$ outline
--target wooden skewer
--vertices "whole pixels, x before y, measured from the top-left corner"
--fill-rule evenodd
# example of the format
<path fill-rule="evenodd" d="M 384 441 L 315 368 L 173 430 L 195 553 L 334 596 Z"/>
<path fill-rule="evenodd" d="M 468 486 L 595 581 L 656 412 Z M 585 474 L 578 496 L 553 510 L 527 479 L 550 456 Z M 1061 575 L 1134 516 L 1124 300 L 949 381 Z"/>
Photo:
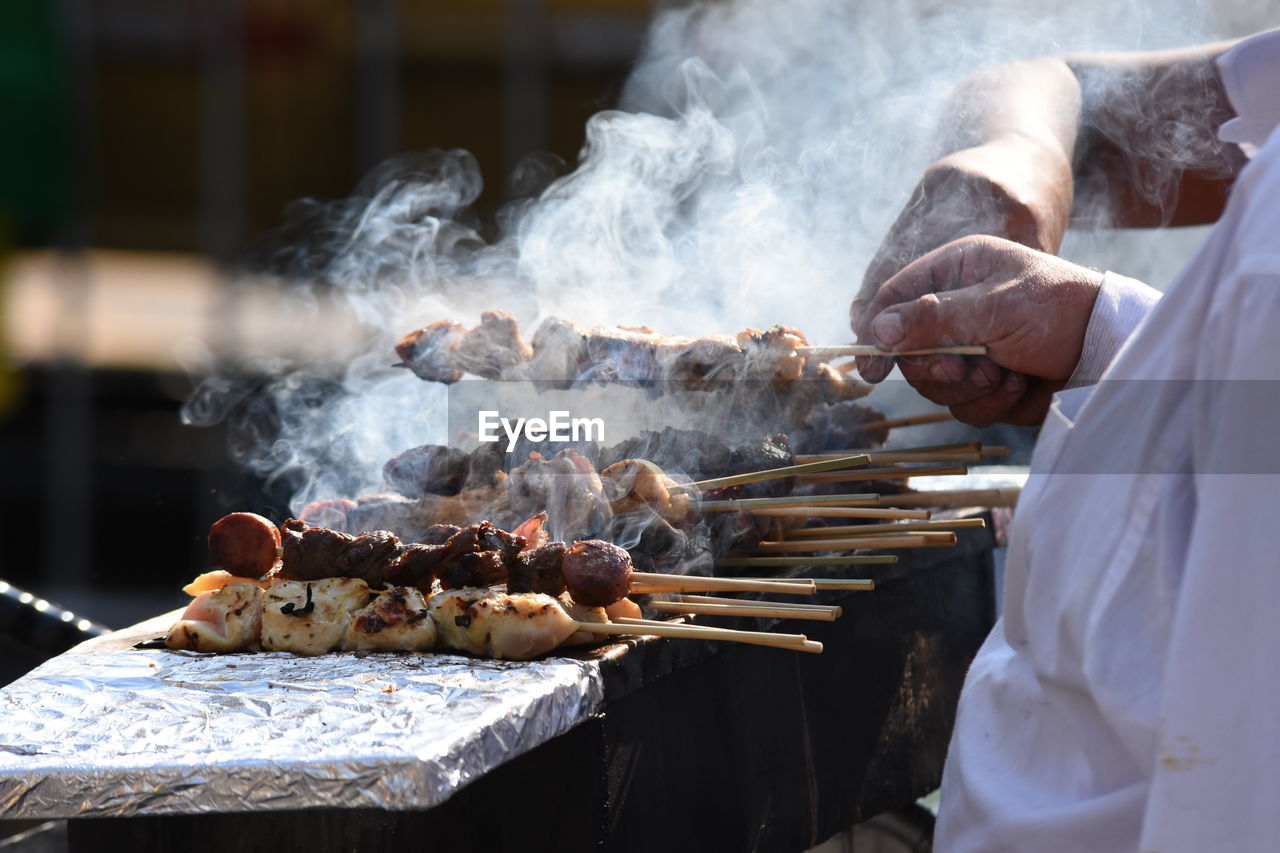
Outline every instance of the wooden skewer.
<path fill-rule="evenodd" d="M 875 588 L 874 581 L 867 579 L 813 579 L 820 590 L 846 590 L 869 591 Z"/>
<path fill-rule="evenodd" d="M 577 622 L 577 630 L 604 635 L 645 635 L 744 643 L 782 648 L 813 653 L 822 653 L 822 644 L 808 639 L 805 635 L 780 634 L 769 632 L 758 632 L 716 628 L 708 626 L 680 624 L 667 622 L 620 617 L 610 623 Z"/>
<path fill-rule="evenodd" d="M 920 521 L 915 521 L 804 528 L 784 531 L 781 535 L 785 539 L 806 538 L 826 538 L 912 532 L 913 531 L 970 528 L 981 528 L 987 526 L 984 518 L 965 518 L 963 519 L 943 519 Z"/>
<path fill-rule="evenodd" d="M 1008 446 L 982 446 L 980 442 L 968 442 L 959 444 L 939 445 L 929 447 L 875 450 L 842 450 L 811 454 L 798 454 L 794 458 L 797 463 L 804 463 L 831 458 L 838 458 L 857 453 L 869 456 L 871 464 L 914 462 L 942 462 L 946 461 L 977 462 L 984 458 L 1005 457 L 1011 454 Z"/>
<path fill-rule="evenodd" d="M 874 505 L 879 502 L 879 495 L 872 493 L 848 494 L 794 496 L 770 498 L 754 498 L 719 500 L 706 500 L 699 502 L 698 506 L 703 510 L 720 511 L 753 510 L 757 509 L 793 506 L 851 506 Z"/>
<path fill-rule="evenodd" d="M 811 461 L 799 464 L 698 481 L 674 486 L 669 489 L 669 494 L 676 494 L 692 491 L 706 491 L 750 483 L 865 465 L 869 463 L 869 457 L 864 454 L 827 457 L 821 460 Z"/>
<path fill-rule="evenodd" d="M 741 603 L 729 604 L 693 602 L 683 601 L 651 601 L 646 605 L 648 609 L 671 613 L 684 614 L 729 616 L 743 616 L 759 618 L 776 618 L 833 621 L 839 616 L 839 608 L 832 609 L 838 612 L 826 611 L 808 611 Z"/>
<path fill-rule="evenodd" d="M 966 466 L 927 465 L 914 467 L 897 466 L 877 468 L 868 468 L 855 471 L 838 471 L 805 475 L 799 478 L 802 483 L 856 482 L 884 479 L 906 479 L 919 476 L 963 475 L 969 473 Z"/>
<path fill-rule="evenodd" d="M 752 515 L 775 517 L 832 518 L 885 518 L 908 519 L 928 519 L 932 513 L 926 510 L 903 509 L 874 507 L 845 507 L 799 506 L 797 507 L 779 507 L 753 508 L 746 511 Z"/>
<path fill-rule="evenodd" d="M 898 351 L 886 351 L 872 345 L 836 345 L 834 346 L 801 346 L 795 348 L 797 352 L 808 357 L 821 356 L 826 359 L 832 359 L 840 357 L 879 356 L 891 357 L 942 354 L 969 355 L 987 355 L 987 348 L 983 345 L 970 345 L 937 347 Z"/>
<path fill-rule="evenodd" d="M 904 494 L 883 496 L 885 502 L 900 506 L 915 507 L 928 506 L 953 508 L 974 506 L 983 507 L 1011 507 L 1016 505 L 1021 489 L 1017 487 L 959 490 L 947 490 L 916 492 Z"/>
<path fill-rule="evenodd" d="M 631 576 L 631 588 L 633 592 L 656 592 L 660 586 L 665 591 L 751 591 L 811 595 L 816 592 L 816 586 L 809 580 L 728 578 L 655 573 L 633 572 Z"/>
<path fill-rule="evenodd" d="M 916 425 L 939 423 L 954 420 L 953 416 L 947 411 L 874 421 L 856 425 L 861 429 L 865 430 L 882 428 L 887 429 Z"/>
<path fill-rule="evenodd" d="M 898 562 L 897 555 L 846 555 L 844 556 L 795 556 L 773 557 L 742 557 L 722 558 L 716 561 L 716 566 L 727 567 L 750 567 L 835 566 L 890 564 Z M 823 583 L 819 583 L 819 579 L 811 579 L 816 588 L 838 588 Z"/>
<path fill-rule="evenodd" d="M 694 594 L 681 594 L 678 600 L 684 602 L 710 604 L 725 604 L 743 606 L 761 606 L 805 612 L 818 612 L 829 611 L 834 612 L 838 617 L 842 612 L 842 607 L 831 605 L 820 605 L 775 601 L 764 602 L 753 599 L 747 599 L 700 595 Z M 870 580 L 856 582 L 873 586 Z M 866 587 L 857 587 L 861 589 Z"/>
<path fill-rule="evenodd" d="M 760 553 L 792 553 L 843 550 L 855 550 L 879 548 L 898 548 L 950 546 L 956 544 L 957 538 L 954 533 L 939 531 L 876 536 L 862 536 L 828 539 L 817 539 L 761 542 L 753 549 Z"/>

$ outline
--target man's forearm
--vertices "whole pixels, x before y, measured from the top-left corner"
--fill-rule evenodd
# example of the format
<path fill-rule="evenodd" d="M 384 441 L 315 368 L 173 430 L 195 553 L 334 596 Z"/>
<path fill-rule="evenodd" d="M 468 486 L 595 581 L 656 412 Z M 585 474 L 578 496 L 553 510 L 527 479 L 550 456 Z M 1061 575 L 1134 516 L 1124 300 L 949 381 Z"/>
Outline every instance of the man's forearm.
<path fill-rule="evenodd" d="M 1080 82 L 1083 104 L 1075 157 L 1076 215 L 1123 227 L 1202 224 L 1216 221 L 1225 204 L 1228 189 L 1246 159 L 1236 147 L 1219 141 L 1216 130 L 1234 114 L 1213 61 L 1233 44 L 1223 42 L 1159 52 L 1080 55 L 1064 57 L 1064 61 Z"/>

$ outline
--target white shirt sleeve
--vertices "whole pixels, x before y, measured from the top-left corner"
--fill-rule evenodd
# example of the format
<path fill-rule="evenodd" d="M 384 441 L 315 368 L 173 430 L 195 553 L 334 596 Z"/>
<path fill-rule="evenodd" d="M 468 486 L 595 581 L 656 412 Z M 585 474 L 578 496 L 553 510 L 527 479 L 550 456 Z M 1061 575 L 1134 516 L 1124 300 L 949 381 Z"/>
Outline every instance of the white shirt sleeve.
<path fill-rule="evenodd" d="M 1096 383 L 1106 371 L 1123 345 L 1138 327 L 1160 298 L 1161 293 L 1140 281 L 1111 272 L 1106 272 L 1087 327 L 1082 354 L 1074 372 L 1067 383 L 1068 389 Z"/>
<path fill-rule="evenodd" d="M 1280 667 L 1280 622 L 1275 611 L 1280 600 L 1280 562 L 1273 532 L 1280 528 L 1280 451 L 1274 425 L 1280 424 L 1280 351 L 1280 270 L 1272 274 L 1250 276 L 1249 286 L 1228 306 L 1217 305 L 1205 339 L 1221 343 L 1200 355 L 1196 381 L 1186 384 L 1195 398 L 1194 475 L 1186 484 L 1194 493 L 1195 515 L 1183 564 L 1183 576 L 1173 615 L 1160 714 L 1159 744 L 1145 815 L 1141 851 L 1274 850 L 1277 806 L 1280 801 Z"/>

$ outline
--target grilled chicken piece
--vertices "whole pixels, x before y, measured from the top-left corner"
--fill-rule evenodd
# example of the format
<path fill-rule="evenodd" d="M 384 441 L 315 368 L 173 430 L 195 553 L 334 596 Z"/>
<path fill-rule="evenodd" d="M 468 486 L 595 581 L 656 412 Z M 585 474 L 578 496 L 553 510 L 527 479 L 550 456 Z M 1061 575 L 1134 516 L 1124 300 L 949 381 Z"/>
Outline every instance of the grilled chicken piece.
<path fill-rule="evenodd" d="M 256 648 L 262 627 L 264 598 L 262 589 L 254 582 L 239 582 L 201 593 L 190 603 L 178 621 L 171 628 L 164 639 L 169 648 L 203 652 L 231 652 Z"/>
<path fill-rule="evenodd" d="M 504 374 L 504 378 L 516 380 L 528 380 L 550 382 L 559 387 L 568 387 L 579 377 L 588 358 L 587 346 L 584 332 L 572 322 L 555 317 L 548 317 L 536 328 L 532 341 L 533 356 L 527 362 L 514 366 Z"/>
<path fill-rule="evenodd" d="M 390 588 L 380 593 L 364 608 L 354 613 L 343 641 L 343 649 L 350 651 L 429 651 L 436 645 L 437 631 L 423 595 L 418 589 L 399 586 Z"/>
<path fill-rule="evenodd" d="M 554 598 L 539 594 L 511 594 L 491 589 L 470 588 L 442 592 L 432 597 L 429 606 L 438 631 L 438 645 L 481 656 L 515 660 L 527 660 L 549 652 L 564 642 L 576 630 L 576 624 Z"/>
<path fill-rule="evenodd" d="M 366 582 L 358 578 L 332 577 L 314 581 L 282 581 L 276 583 L 266 592 L 262 617 L 262 647 L 269 651 L 287 651 L 303 655 L 320 655 L 339 648 L 356 612 L 369 603 L 370 589 Z"/>
<path fill-rule="evenodd" d="M 518 322 L 511 315 L 501 311 L 490 311 L 482 314 L 480 324 L 467 332 L 456 353 L 456 362 L 465 372 L 491 379 L 500 379 L 505 371 L 529 360 L 533 354 L 533 350 L 521 337 Z"/>
<path fill-rule="evenodd" d="M 466 338 L 465 326 L 449 321 L 439 321 L 405 334 L 396 345 L 396 351 L 403 363 L 417 376 L 427 381 L 435 381 L 450 384 L 461 379 L 465 371 L 458 366 L 458 350 Z"/>
<path fill-rule="evenodd" d="M 744 358 L 740 375 L 742 379 L 761 379 L 770 381 L 778 388 L 787 387 L 801 377 L 806 360 L 796 349 L 809 343 L 802 334 L 793 328 L 777 325 L 767 330 L 747 329 L 737 335 L 737 339 L 743 350 Z"/>
<path fill-rule="evenodd" d="M 606 498 L 610 501 L 610 508 L 615 515 L 636 511 L 647 507 L 664 519 L 674 524 L 679 524 L 687 521 L 692 512 L 693 502 L 692 496 L 687 494 L 670 495 L 670 489 L 678 484 L 654 463 L 644 459 L 626 459 L 609 466 L 600 472 Z"/>

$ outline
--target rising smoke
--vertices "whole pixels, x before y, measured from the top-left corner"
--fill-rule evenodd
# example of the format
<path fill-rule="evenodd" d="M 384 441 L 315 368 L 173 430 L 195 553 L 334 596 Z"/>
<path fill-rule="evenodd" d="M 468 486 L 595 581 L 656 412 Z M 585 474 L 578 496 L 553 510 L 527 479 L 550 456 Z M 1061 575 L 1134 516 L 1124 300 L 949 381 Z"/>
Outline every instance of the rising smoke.
<path fill-rule="evenodd" d="M 618 108 L 591 118 L 578 166 L 534 197 L 511 204 L 491 225 L 478 222 L 469 209 L 482 187 L 477 165 L 465 151 L 400 156 L 372 172 L 347 200 L 298 202 L 288 213 L 281 249 L 267 259 L 305 291 L 317 284 L 332 289 L 367 329 L 367 347 L 336 380 L 294 369 L 250 395 L 228 374 L 208 379 L 184 411 L 189 423 L 213 422 L 234 408 L 241 423 L 235 451 L 250 471 L 288 483 L 294 511 L 308 501 L 376 490 L 383 461 L 408 447 L 443 438 L 445 390 L 389 368 L 394 340 L 411 328 L 445 317 L 472 324 L 486 308 L 510 311 L 530 330 L 541 317 L 558 314 L 582 324 L 644 324 L 674 334 L 731 333 L 748 326 L 794 325 L 818 342 L 848 341 L 847 308 L 869 259 L 924 168 L 946 142 L 937 137 L 934 119 L 954 86 L 979 65 L 1072 50 L 1151 49 L 1243 34 L 1264 25 L 1265 10 L 1185 0 L 955 3 L 925 0 L 741 0 L 676 6 L 656 15 L 644 55 L 625 88 Z M 1125 237 L 1073 236 L 1063 254 L 1158 282 L 1172 273 L 1167 245 Z M 314 317 L 300 306 L 297 322 Z"/>

